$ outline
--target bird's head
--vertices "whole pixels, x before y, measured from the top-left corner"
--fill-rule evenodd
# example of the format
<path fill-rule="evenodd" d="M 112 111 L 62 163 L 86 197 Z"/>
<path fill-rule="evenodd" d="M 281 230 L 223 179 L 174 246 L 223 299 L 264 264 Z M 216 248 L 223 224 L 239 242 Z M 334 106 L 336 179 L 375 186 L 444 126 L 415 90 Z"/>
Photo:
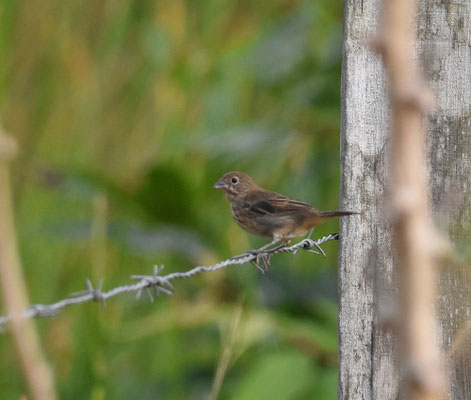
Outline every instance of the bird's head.
<path fill-rule="evenodd" d="M 217 189 L 221 189 L 225 192 L 228 199 L 232 200 L 245 195 L 251 191 L 258 188 L 257 184 L 253 181 L 251 177 L 246 174 L 242 172 L 237 171 L 235 172 L 229 172 L 224 175 L 215 183 L 213 187 Z"/>

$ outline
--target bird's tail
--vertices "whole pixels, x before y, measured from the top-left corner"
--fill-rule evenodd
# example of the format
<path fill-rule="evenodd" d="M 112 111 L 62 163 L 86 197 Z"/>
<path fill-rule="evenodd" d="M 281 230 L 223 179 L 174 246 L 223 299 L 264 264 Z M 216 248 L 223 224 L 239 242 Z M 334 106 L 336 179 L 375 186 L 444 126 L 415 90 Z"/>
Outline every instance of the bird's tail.
<path fill-rule="evenodd" d="M 321 210 L 320 215 L 325 218 L 329 218 L 339 216 L 345 216 L 350 215 L 361 214 L 359 213 L 360 212 L 335 210 L 336 211 L 322 211 Z"/>

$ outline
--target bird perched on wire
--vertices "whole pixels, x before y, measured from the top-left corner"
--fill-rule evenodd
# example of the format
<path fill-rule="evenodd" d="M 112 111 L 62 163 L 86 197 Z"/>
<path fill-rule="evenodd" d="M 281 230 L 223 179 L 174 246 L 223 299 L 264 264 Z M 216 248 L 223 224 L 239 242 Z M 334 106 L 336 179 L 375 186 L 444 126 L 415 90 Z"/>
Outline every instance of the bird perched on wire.
<path fill-rule="evenodd" d="M 320 211 L 303 202 L 289 198 L 278 193 L 266 190 L 260 187 L 245 173 L 236 171 L 227 173 L 216 182 L 213 187 L 224 191 L 231 205 L 232 215 L 235 220 L 242 228 L 251 233 L 262 237 L 271 238 L 271 242 L 258 249 L 250 251 L 254 254 L 259 254 L 277 243 L 282 242 L 281 247 L 288 244 L 291 240 L 305 235 L 315 227 L 321 224 L 328 219 L 333 217 L 350 215 L 359 213 L 351 211 Z"/>

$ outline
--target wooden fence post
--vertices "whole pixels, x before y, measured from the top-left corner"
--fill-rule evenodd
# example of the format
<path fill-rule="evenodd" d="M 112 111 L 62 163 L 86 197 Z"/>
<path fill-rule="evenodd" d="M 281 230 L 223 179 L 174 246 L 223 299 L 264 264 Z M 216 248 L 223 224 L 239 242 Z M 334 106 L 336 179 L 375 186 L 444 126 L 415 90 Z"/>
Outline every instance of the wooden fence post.
<path fill-rule="evenodd" d="M 341 206 L 348 209 L 355 208 L 364 212 L 361 218 L 341 221 L 340 235 L 349 240 L 341 240 L 339 251 L 339 399 L 396 399 L 399 392 L 399 379 L 395 343 L 392 333 L 379 325 L 386 325 L 393 309 L 388 299 L 396 296 L 396 287 L 394 283 L 392 241 L 383 202 L 383 196 L 389 176 L 387 154 L 390 144 L 388 140 L 389 108 L 385 76 L 379 55 L 372 52 L 369 43 L 380 29 L 380 2 L 371 0 L 345 0 L 344 56 L 342 83 Z M 442 229 L 460 249 L 469 251 L 471 232 L 471 32 L 468 21 L 471 20 L 471 4 L 465 0 L 450 3 L 433 0 L 422 0 L 419 5 L 416 49 L 422 64 L 427 85 L 435 91 L 436 107 L 426 122 L 429 171 L 429 183 L 434 216 Z M 452 399 L 466 399 L 471 397 L 471 270 L 463 266 L 468 261 L 459 255 L 454 261 L 446 263 L 440 270 L 437 303 L 440 343 L 449 356 L 447 361 Z"/>

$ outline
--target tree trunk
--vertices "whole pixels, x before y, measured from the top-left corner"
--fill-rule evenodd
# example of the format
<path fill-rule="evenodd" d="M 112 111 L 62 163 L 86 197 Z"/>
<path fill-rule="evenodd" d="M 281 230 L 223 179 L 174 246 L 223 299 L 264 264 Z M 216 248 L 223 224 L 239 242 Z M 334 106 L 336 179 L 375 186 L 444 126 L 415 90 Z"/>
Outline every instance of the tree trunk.
<path fill-rule="evenodd" d="M 397 356 L 390 324 L 394 309 L 392 298 L 396 295 L 390 227 L 383 206 L 383 198 L 389 176 L 387 155 L 389 144 L 389 107 L 384 73 L 380 57 L 372 51 L 368 44 L 378 30 L 380 19 L 380 2 L 371 0 L 355 1 L 345 0 L 344 57 L 342 82 L 341 207 L 363 211 L 362 217 L 342 220 L 340 230 L 341 240 L 339 253 L 339 399 L 397 399 L 399 391 L 399 376 L 396 363 Z M 459 243 L 470 252 L 471 222 L 471 43 L 469 24 L 471 17 L 471 4 L 466 0 L 453 3 L 423 0 L 419 8 L 417 50 L 423 64 L 427 85 L 435 91 L 436 107 L 428 120 L 427 127 L 430 181 L 434 214 L 441 230 L 451 236 L 453 244 Z M 471 399 L 471 276 L 469 270 L 455 262 L 443 266 L 440 271 L 437 309 L 441 328 L 441 344 L 451 357 L 447 360 L 453 399 Z"/>

